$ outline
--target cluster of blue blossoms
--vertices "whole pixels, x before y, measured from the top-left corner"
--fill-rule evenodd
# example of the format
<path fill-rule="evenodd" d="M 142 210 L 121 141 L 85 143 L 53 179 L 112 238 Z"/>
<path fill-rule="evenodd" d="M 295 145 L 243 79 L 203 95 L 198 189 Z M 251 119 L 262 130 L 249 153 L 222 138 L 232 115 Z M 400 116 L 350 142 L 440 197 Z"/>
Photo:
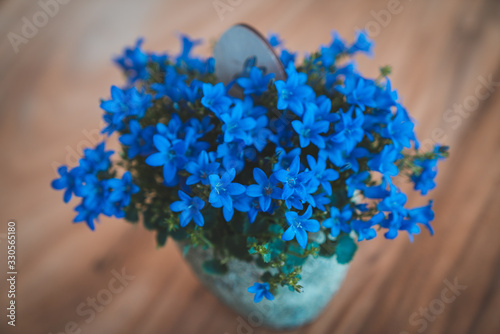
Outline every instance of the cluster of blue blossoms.
<path fill-rule="evenodd" d="M 279 54 L 286 71 L 286 80 L 275 80 L 274 75 L 254 65 L 228 85 L 218 82 L 214 74 L 214 60 L 192 57 L 191 50 L 201 42 L 181 35 L 182 52 L 176 57 L 142 51 L 142 40 L 115 60 L 127 76 L 127 83 L 123 88 L 112 86 L 110 99 L 101 102 L 106 124 L 103 133 L 110 136 L 116 133 L 123 148 L 122 163 L 127 171 L 119 178 L 115 178 L 119 171 L 111 162 L 112 151 L 106 151 L 103 143 L 92 149 L 86 149 L 79 165 L 71 169 L 64 166 L 59 169 L 60 178 L 53 181 L 53 188 L 64 191 L 64 201 L 68 202 L 73 195 L 81 198 L 75 222 L 84 221 L 93 230 L 99 215 L 131 218 L 137 210 L 143 214 L 146 224 L 164 235 L 199 243 L 199 239 L 206 241 L 205 247 L 218 244 L 218 238 L 243 236 L 245 246 L 264 256 L 265 262 L 279 267 L 283 260 L 279 253 L 285 253 L 296 244 L 305 256 L 325 253 L 321 247 L 330 243 L 340 259 L 341 241 L 354 236 L 359 241 L 373 239 L 381 228 L 386 238 L 393 239 L 402 231 L 406 231 L 412 241 L 422 225 L 433 233 L 430 223 L 433 219 L 432 200 L 425 207 L 405 208 L 407 197 L 393 182 L 395 177 L 406 176 L 423 195 L 434 188 L 438 160 L 447 157 L 447 147 L 438 146 L 431 152 L 420 152 L 412 121 L 385 73 L 376 79 L 367 79 L 357 72 L 352 57 L 359 53 L 371 54 L 374 45 L 361 31 L 352 44 L 348 44 L 335 33 L 330 44 L 321 47 L 319 51 L 305 58 L 302 65 L 296 66 L 296 54 L 284 48 L 279 36 L 271 34 L 269 41 Z M 271 300 L 277 287 L 290 281 L 277 274 L 266 276 L 264 283 L 257 283 L 249 289 L 258 303 L 263 297 Z M 296 275 L 297 262 L 289 267 L 287 261 L 282 270 L 286 275 Z M 238 97 L 227 94 L 233 86 L 242 94 Z M 248 226 L 238 230 L 232 226 L 243 220 Z M 319 233 L 323 233 L 326 238 L 312 238 Z M 183 229 L 192 237 L 181 236 Z"/>

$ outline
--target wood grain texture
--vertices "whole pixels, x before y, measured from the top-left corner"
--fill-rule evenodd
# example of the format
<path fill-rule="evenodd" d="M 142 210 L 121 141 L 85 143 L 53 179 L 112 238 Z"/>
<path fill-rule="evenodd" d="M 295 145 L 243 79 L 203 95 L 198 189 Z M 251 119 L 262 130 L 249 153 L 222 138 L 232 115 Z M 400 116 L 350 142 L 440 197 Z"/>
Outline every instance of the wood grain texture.
<path fill-rule="evenodd" d="M 221 21 L 211 1 L 111 0 L 72 1 L 60 7 L 58 13 L 15 53 L 7 38 L 9 32 L 21 33 L 23 16 L 29 19 L 41 9 L 35 1 L 3 0 L 0 4 L 0 144 L 2 157 L 0 167 L 0 246 L 4 255 L 6 223 L 10 218 L 18 221 L 18 315 L 16 328 L 7 327 L 3 310 L 0 322 L 0 333 L 61 333 L 72 320 L 85 334 L 238 333 L 239 318 L 200 285 L 173 244 L 155 250 L 154 235 L 140 227 L 135 227 L 118 220 L 103 219 L 95 232 L 71 223 L 74 214 L 71 206 L 62 204 L 61 194 L 50 189 L 50 181 L 55 175 L 54 167 L 61 163 L 75 163 L 70 153 L 88 145 L 100 125 L 99 98 L 108 97 L 110 85 L 122 82 L 120 74 L 108 60 L 140 36 L 146 36 L 146 49 L 178 51 L 176 32 L 183 32 L 206 39 L 215 38 L 234 23 L 247 22 L 263 32 L 279 31 L 289 48 L 309 52 L 329 41 L 329 31 L 335 28 L 346 38 L 367 24 L 376 34 L 376 58 L 360 58 L 360 70 L 375 76 L 380 65 L 393 64 L 393 83 L 416 121 L 420 138 L 438 141 L 451 145 L 451 158 L 441 166 L 438 178 L 439 188 L 430 195 L 435 199 L 435 237 L 422 233 L 411 245 L 405 236 L 391 242 L 381 238 L 362 243 L 343 287 L 317 322 L 287 333 L 453 333 L 500 334 L 500 191 L 500 95 L 498 86 L 480 88 L 479 94 L 489 94 L 472 106 L 482 77 L 500 81 L 500 2 L 496 0 L 401 0 L 398 12 L 382 25 L 375 20 L 372 13 L 388 9 L 388 0 L 364 1 L 233 1 L 232 11 L 226 12 Z M 79 316 L 76 309 L 89 298 L 101 295 L 113 278 L 112 271 L 123 269 L 135 278 L 89 321 L 89 315 Z M 438 307 L 446 282 L 455 280 L 468 287 L 438 314 L 413 324 L 428 307 Z M 1 310 L 6 304 L 6 284 L 2 277 L 0 289 Z M 462 115 L 450 112 L 456 103 L 469 106 Z M 273 333 L 255 325 L 248 333 Z M 423 203 L 419 196 L 409 197 L 410 206 Z M 207 56 L 210 47 L 204 46 L 198 51 Z M 0 258 L 1 272 L 6 267 L 3 254 Z"/>

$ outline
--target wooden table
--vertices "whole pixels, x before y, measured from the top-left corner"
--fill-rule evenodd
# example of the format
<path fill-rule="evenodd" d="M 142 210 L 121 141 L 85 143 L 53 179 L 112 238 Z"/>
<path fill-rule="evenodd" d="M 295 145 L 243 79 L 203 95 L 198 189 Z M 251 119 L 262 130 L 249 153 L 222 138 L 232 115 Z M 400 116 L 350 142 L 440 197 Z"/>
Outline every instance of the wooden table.
<path fill-rule="evenodd" d="M 73 205 L 62 205 L 62 194 L 51 190 L 49 185 L 59 163 L 74 164 L 76 152 L 96 139 L 95 135 L 101 127 L 99 100 L 108 96 L 110 85 L 124 82 L 109 60 L 139 36 L 146 36 L 146 49 L 178 51 L 176 32 L 182 32 L 207 39 L 215 38 L 235 22 L 247 22 L 264 32 L 280 32 L 288 48 L 309 52 L 330 40 L 329 30 L 335 29 L 351 40 L 356 28 L 368 27 L 376 42 L 376 58 L 360 58 L 360 69 L 374 77 L 380 65 L 393 65 L 393 83 L 418 124 L 418 134 L 423 142 L 437 141 L 451 145 L 451 158 L 440 167 L 438 189 L 431 194 L 435 199 L 435 237 L 422 233 L 412 245 L 405 236 L 390 242 L 381 237 L 362 244 L 343 287 L 322 316 L 314 323 L 289 333 L 472 333 L 477 334 L 500 333 L 500 190 L 500 97 L 498 84 L 485 86 L 485 80 L 500 81 L 500 1 L 470 0 L 332 1 L 240 1 L 82 0 L 51 7 L 53 16 L 15 51 L 8 39 L 9 31 L 20 35 L 24 20 L 43 22 L 40 5 L 36 1 L 2 0 L 0 6 L 0 110 L 0 139 L 2 158 L 0 166 L 0 235 L 2 254 L 6 251 L 6 226 L 9 219 L 17 220 L 18 237 L 17 327 L 6 326 L 6 280 L 2 279 L 0 333 L 79 333 L 99 334 L 198 333 L 236 333 L 241 320 L 200 285 L 172 243 L 156 250 L 153 233 L 117 220 L 103 219 L 94 233 L 82 224 L 72 225 Z M 113 275 L 123 270 L 134 277 L 120 290 Z M 455 280 L 466 288 L 453 293 L 441 294 Z M 87 303 L 96 297 L 108 303 L 94 311 Z M 240 333 L 272 333 L 266 329 L 254 327 Z M 411 195 L 410 205 L 423 203 L 421 198 Z M 214 5 L 226 4 L 226 12 L 218 12 Z M 207 56 L 210 46 L 204 46 L 198 51 Z M 1 255 L 0 264 L 4 273 L 6 256 Z"/>

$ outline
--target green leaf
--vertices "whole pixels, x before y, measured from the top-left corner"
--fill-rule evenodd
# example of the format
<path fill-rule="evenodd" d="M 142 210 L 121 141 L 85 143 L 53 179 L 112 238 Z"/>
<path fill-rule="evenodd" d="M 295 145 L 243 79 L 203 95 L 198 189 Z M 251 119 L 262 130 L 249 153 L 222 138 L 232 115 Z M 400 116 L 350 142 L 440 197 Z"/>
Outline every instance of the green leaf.
<path fill-rule="evenodd" d="M 221 263 L 220 261 L 216 259 L 211 259 L 213 260 L 208 260 L 203 263 L 202 267 L 205 272 L 210 274 L 217 275 L 222 275 L 228 272 L 228 268 L 226 264 Z"/>
<path fill-rule="evenodd" d="M 348 235 L 343 235 L 339 237 L 338 242 L 336 249 L 337 258 L 337 262 L 341 264 L 345 264 L 349 263 L 352 259 L 358 247 L 352 238 Z"/>

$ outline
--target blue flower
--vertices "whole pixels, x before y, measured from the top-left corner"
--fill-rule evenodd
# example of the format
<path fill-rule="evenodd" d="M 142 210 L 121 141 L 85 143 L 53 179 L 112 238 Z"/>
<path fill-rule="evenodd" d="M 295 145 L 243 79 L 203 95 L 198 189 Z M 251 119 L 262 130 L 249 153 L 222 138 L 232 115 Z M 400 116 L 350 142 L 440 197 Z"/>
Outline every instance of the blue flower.
<path fill-rule="evenodd" d="M 348 51 L 351 55 L 357 52 L 363 52 L 370 56 L 372 56 L 372 51 L 374 44 L 375 43 L 371 40 L 369 38 L 365 31 L 358 31 L 357 34 L 355 42 L 350 47 Z"/>
<path fill-rule="evenodd" d="M 327 132 L 330 124 L 328 121 L 315 121 L 314 109 L 310 108 L 307 108 L 303 116 L 303 121 L 296 120 L 292 121 L 292 126 L 299 135 L 300 146 L 303 148 L 309 146 L 310 142 L 311 142 L 319 148 L 324 148 L 325 144 L 324 138 L 320 136 L 320 133 L 324 133 Z"/>
<path fill-rule="evenodd" d="M 234 168 L 226 172 L 220 178 L 218 174 L 213 174 L 209 176 L 211 187 L 211 192 L 209 196 L 209 201 L 213 207 L 218 208 L 222 207 L 225 220 L 229 222 L 234 214 L 233 201 L 231 197 L 232 196 L 240 195 L 244 193 L 246 189 L 245 186 L 238 183 L 230 183 L 234 180 L 236 173 Z"/>
<path fill-rule="evenodd" d="M 256 124 L 254 128 L 248 132 L 252 143 L 259 152 L 262 152 L 268 143 L 268 139 L 272 136 L 272 131 L 268 127 L 268 120 L 267 116 L 262 115 L 256 119 Z"/>
<path fill-rule="evenodd" d="M 225 88 L 223 83 L 219 83 L 213 86 L 211 84 L 205 83 L 202 87 L 203 93 L 203 97 L 201 100 L 202 105 L 209 109 L 213 112 L 218 116 L 224 113 L 228 112 L 229 108 L 232 103 L 231 99 L 225 95 Z"/>
<path fill-rule="evenodd" d="M 440 152 L 441 146 L 435 146 L 434 151 L 437 157 L 433 159 L 415 159 L 413 162 L 416 167 L 420 169 L 411 175 L 411 179 L 414 183 L 414 190 L 420 190 L 422 195 L 427 195 L 428 191 L 434 189 L 436 185 L 434 180 L 437 175 L 437 163 L 439 159 L 444 159 Z"/>
<path fill-rule="evenodd" d="M 145 163 L 151 166 L 163 166 L 163 175 L 166 182 L 168 183 L 174 179 L 177 173 L 177 169 L 183 167 L 186 161 L 184 154 L 186 150 L 185 144 L 179 139 L 171 144 L 166 138 L 160 135 L 155 135 L 153 138 L 154 145 L 159 152 L 153 154 L 146 158 Z"/>
<path fill-rule="evenodd" d="M 391 139 L 394 146 L 399 149 L 403 147 L 410 148 L 411 146 L 411 140 L 415 140 L 414 128 L 414 124 L 411 120 L 407 118 L 403 109 L 398 108 L 398 110 L 395 116 L 392 120 L 387 123 L 387 127 L 383 128 L 380 134 L 385 138 Z"/>
<path fill-rule="evenodd" d="M 270 289 L 270 285 L 267 283 L 259 283 L 255 282 L 254 285 L 248 288 L 247 291 L 255 294 L 254 298 L 254 302 L 256 303 L 260 302 L 263 298 L 264 297 L 269 300 L 274 300 L 274 296 L 271 294 Z"/>
<path fill-rule="evenodd" d="M 308 181 L 313 177 L 313 173 L 309 172 L 305 172 L 299 173 L 300 167 L 300 157 L 295 157 L 295 158 L 290 166 L 289 170 L 279 170 L 274 173 L 276 179 L 284 184 L 283 188 L 282 197 L 285 200 L 291 196 L 295 193 L 303 200 L 305 200 L 307 193 L 305 186 Z"/>
<path fill-rule="evenodd" d="M 107 186 L 112 189 L 108 199 L 111 202 L 119 202 L 121 206 L 125 207 L 129 205 L 131 200 L 131 195 L 135 194 L 139 192 L 139 187 L 133 183 L 131 173 L 127 171 L 123 174 L 122 179 L 113 178 L 107 181 Z"/>
<path fill-rule="evenodd" d="M 287 153 L 286 152 L 283 148 L 277 147 L 275 151 L 275 153 L 278 157 L 278 161 L 273 167 L 273 171 L 276 171 L 280 169 L 288 169 L 293 161 L 297 156 L 300 156 L 301 150 L 300 148 L 296 148 Z"/>
<path fill-rule="evenodd" d="M 330 217 L 323 222 L 323 226 L 326 228 L 331 228 L 330 233 L 333 237 L 337 237 L 340 233 L 341 230 L 345 233 L 350 233 L 351 229 L 349 223 L 353 215 L 353 211 L 349 203 L 343 207 L 341 211 L 334 206 L 330 206 Z"/>
<path fill-rule="evenodd" d="M 118 64 L 123 70 L 127 74 L 129 83 L 131 84 L 138 80 L 144 80 L 148 78 L 149 74 L 147 70 L 148 55 L 141 50 L 143 42 L 142 38 L 137 40 L 135 47 L 131 48 L 126 48 L 123 55 L 114 59 L 114 62 Z"/>
<path fill-rule="evenodd" d="M 283 44 L 283 42 L 280 37 L 277 33 L 268 33 L 268 37 L 267 38 L 269 42 L 269 44 L 273 47 L 277 47 Z"/>
<path fill-rule="evenodd" d="M 115 153 L 112 150 L 108 151 L 105 150 L 105 143 L 101 142 L 95 149 L 84 149 L 84 158 L 80 160 L 80 167 L 88 173 L 95 173 L 101 171 L 107 171 L 111 164 L 110 157 Z"/>
<path fill-rule="evenodd" d="M 123 90 L 115 86 L 111 86 L 111 100 L 102 101 L 100 107 L 106 112 L 103 117 L 103 118 L 107 125 L 101 132 L 110 135 L 114 132 L 123 130 L 126 126 L 125 120 L 129 117 L 135 117 L 140 120 L 145 114 L 147 109 L 152 106 L 152 96 L 144 92 L 140 92 L 134 87 Z"/>
<path fill-rule="evenodd" d="M 259 168 L 254 168 L 253 173 L 254 178 L 258 185 L 249 185 L 247 188 L 247 195 L 253 197 L 258 197 L 260 206 L 263 211 L 267 211 L 271 204 L 271 199 L 281 199 L 282 190 L 276 186 L 277 180 L 272 176 L 268 179 L 265 173 Z"/>
<path fill-rule="evenodd" d="M 386 145 L 379 154 L 375 155 L 373 158 L 368 161 L 368 167 L 372 170 L 380 172 L 384 175 L 391 176 L 395 176 L 399 173 L 397 166 L 393 163 L 397 160 L 400 153 L 393 145 Z"/>
<path fill-rule="evenodd" d="M 289 227 L 282 235 L 282 240 L 289 241 L 295 238 L 301 247 L 305 249 L 307 245 L 308 237 L 307 232 L 318 232 L 320 229 L 320 225 L 317 220 L 309 219 L 312 215 L 312 208 L 313 207 L 309 206 L 303 215 L 299 217 L 298 213 L 292 211 L 284 213 Z"/>
<path fill-rule="evenodd" d="M 152 153 L 153 147 L 153 141 L 152 139 L 155 133 L 155 126 L 148 126 L 142 130 L 140 123 L 134 119 L 129 122 L 129 127 L 130 133 L 121 135 L 118 140 L 124 145 L 129 146 L 127 153 L 128 157 L 132 159 L 138 155 L 147 155 Z"/>
<path fill-rule="evenodd" d="M 255 66 L 250 69 L 249 77 L 241 77 L 236 80 L 237 84 L 244 89 L 244 94 L 247 95 L 253 94 L 260 95 L 266 91 L 267 91 L 268 84 L 271 79 L 274 78 L 274 73 L 271 73 L 264 76 L 262 70 Z"/>
<path fill-rule="evenodd" d="M 173 66 L 168 66 L 165 75 L 164 79 L 164 83 L 155 83 L 151 85 L 151 89 L 155 90 L 157 93 L 155 97 L 157 99 L 166 96 L 170 98 L 174 102 L 178 102 L 183 96 L 183 94 L 187 86 L 184 81 L 186 80 L 186 75 L 179 75 Z"/>
<path fill-rule="evenodd" d="M 99 180 L 96 175 L 89 174 L 84 176 L 83 180 L 83 184 L 79 187 L 79 196 L 83 197 L 83 203 L 87 209 L 95 210 L 97 211 L 101 209 L 103 205 L 107 200 L 109 196 L 108 180 Z"/>
<path fill-rule="evenodd" d="M 200 182 L 204 185 L 208 185 L 210 183 L 209 179 L 209 175 L 216 174 L 221 164 L 217 162 L 209 162 L 209 156 L 206 151 L 202 151 L 199 155 L 196 162 L 192 161 L 186 164 L 185 168 L 188 172 L 192 174 L 186 179 L 186 184 L 189 185 L 195 184 Z"/>
<path fill-rule="evenodd" d="M 280 110 L 289 109 L 297 115 L 302 116 L 304 109 L 304 103 L 313 99 L 314 97 L 314 92 L 311 87 L 306 85 L 307 79 L 307 74 L 297 72 L 293 63 L 290 63 L 286 70 L 288 77 L 286 82 L 280 80 L 275 82 L 275 86 L 277 91 L 278 96 L 277 109 Z"/>
<path fill-rule="evenodd" d="M 370 240 L 376 237 L 377 233 L 372 227 L 381 223 L 385 219 L 385 215 L 383 212 L 379 212 L 368 221 L 354 220 L 351 222 L 351 226 L 354 231 L 358 234 L 358 241 L 366 240 Z"/>
<path fill-rule="evenodd" d="M 314 176 L 309 183 L 315 183 L 315 186 L 321 184 L 324 189 L 328 195 L 332 195 L 332 188 L 330 182 L 339 179 L 339 174 L 336 170 L 326 168 L 326 160 L 319 158 L 317 162 L 311 155 L 307 155 L 307 159 L 309 167 Z"/>
<path fill-rule="evenodd" d="M 332 41 L 330 45 L 326 47 L 324 46 L 321 47 L 321 60 L 324 67 L 328 67 L 334 64 L 337 56 L 346 51 L 346 46 L 344 41 L 339 36 L 338 32 L 334 31 L 332 33 Z"/>
<path fill-rule="evenodd" d="M 357 109 L 364 111 L 366 107 L 376 107 L 376 103 L 374 99 L 374 95 L 377 89 L 377 87 L 374 81 L 365 79 L 358 75 L 350 75 L 352 76 L 347 76 L 344 82 L 344 86 L 338 85 L 334 88 L 339 92 L 346 96 L 346 101 L 350 104 L 357 107 Z"/>
<path fill-rule="evenodd" d="M 290 65 L 292 65 L 295 63 L 295 59 L 297 55 L 297 53 L 290 52 L 289 50 L 283 49 L 282 50 L 280 56 L 280 60 L 285 68 L 286 68 Z"/>
<path fill-rule="evenodd" d="M 87 225 L 92 231 L 96 229 L 95 228 L 94 220 L 98 220 L 98 217 L 101 212 L 95 208 L 91 208 L 87 207 L 83 202 L 82 204 L 78 205 L 75 209 L 78 213 L 76 217 L 74 218 L 73 222 L 78 223 L 84 221 L 85 221 Z"/>
<path fill-rule="evenodd" d="M 63 198 L 65 203 L 69 202 L 72 196 L 72 194 L 78 192 L 79 183 L 78 180 L 79 176 L 76 169 L 68 170 L 66 166 L 62 166 L 58 168 L 58 172 L 60 176 L 60 178 L 53 180 L 51 184 L 53 188 L 57 190 L 61 190 L 65 189 Z"/>
<path fill-rule="evenodd" d="M 247 144 L 251 144 L 251 139 L 249 136 L 247 131 L 252 130 L 256 125 L 256 120 L 250 117 L 243 118 L 243 110 L 241 104 L 237 104 L 229 111 L 231 112 L 220 115 L 220 117 L 224 124 L 222 127 L 222 131 L 224 132 L 224 142 L 232 142 L 235 138 L 243 140 Z"/>
<path fill-rule="evenodd" d="M 361 112 L 357 111 L 353 119 L 353 109 L 351 109 L 345 113 L 340 112 L 341 120 L 335 124 L 335 134 L 331 138 L 332 142 L 341 143 L 347 152 L 351 152 L 358 143 L 362 141 L 364 135 L 364 131 L 362 127 L 364 120 L 364 116 Z"/>
<path fill-rule="evenodd" d="M 178 193 L 180 200 L 170 204 L 170 209 L 174 212 L 181 212 L 180 219 L 180 226 L 183 227 L 187 226 L 192 219 L 196 225 L 200 226 L 204 226 L 204 220 L 203 216 L 200 211 L 204 207 L 205 203 L 202 199 L 196 196 L 192 198 L 185 193 L 181 190 L 179 190 Z"/>

